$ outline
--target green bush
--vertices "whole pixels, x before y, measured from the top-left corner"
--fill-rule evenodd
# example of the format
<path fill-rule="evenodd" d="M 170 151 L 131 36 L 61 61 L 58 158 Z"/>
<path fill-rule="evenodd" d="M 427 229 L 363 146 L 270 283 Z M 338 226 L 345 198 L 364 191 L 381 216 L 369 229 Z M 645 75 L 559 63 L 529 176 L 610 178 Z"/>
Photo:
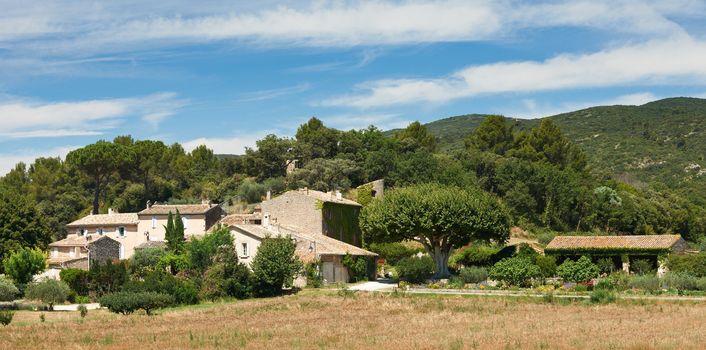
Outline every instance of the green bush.
<path fill-rule="evenodd" d="M 10 324 L 14 316 L 14 311 L 4 310 L 0 310 L 0 323 L 4 326 L 6 326 Z"/>
<path fill-rule="evenodd" d="M 583 256 L 575 262 L 569 259 L 565 260 L 557 269 L 557 273 L 564 281 L 573 282 L 583 282 L 598 277 L 599 273 L 599 268 L 594 264 L 591 261 L 588 257 Z"/>
<path fill-rule="evenodd" d="M 259 296 L 270 296 L 282 294 L 282 288 L 291 286 L 295 277 L 301 272 L 303 265 L 295 253 L 296 246 L 290 237 L 267 237 L 261 241 L 257 254 L 254 258 L 251 265 L 254 283 L 254 293 Z"/>
<path fill-rule="evenodd" d="M 476 244 L 474 244 L 460 249 L 453 254 L 449 260 L 449 265 L 458 268 L 465 266 L 484 266 L 488 267 L 505 257 L 510 257 L 515 249 L 506 251 L 506 255 L 500 256 L 498 255 L 502 249 L 498 247 Z"/>
<path fill-rule="evenodd" d="M 353 256 L 347 253 L 342 260 L 342 264 L 348 269 L 350 280 L 353 282 L 363 281 L 368 279 L 368 263 L 365 257 L 357 256 Z"/>
<path fill-rule="evenodd" d="M 612 291 L 604 289 L 595 289 L 590 295 L 590 299 L 591 303 L 598 304 L 605 304 L 612 303 L 616 301 L 616 295 Z"/>
<path fill-rule="evenodd" d="M 629 283 L 631 276 L 627 273 L 620 271 L 616 271 L 618 272 L 614 272 L 607 276 L 605 280 L 609 281 L 612 286 L 613 286 L 615 290 L 622 291 L 626 290 L 626 289 L 630 288 Z"/>
<path fill-rule="evenodd" d="M 151 315 L 153 310 L 166 307 L 174 304 L 174 298 L 167 294 L 152 292 L 120 292 L 106 295 L 100 298 L 100 302 L 101 306 L 105 307 L 112 312 L 126 315 L 140 309 L 144 310 L 147 315 Z"/>
<path fill-rule="evenodd" d="M 675 272 L 681 272 L 688 273 L 696 277 L 706 277 L 706 252 L 702 252 L 698 254 L 672 254 L 668 256 L 666 264 L 669 270 Z"/>
<path fill-rule="evenodd" d="M 461 280 L 465 283 L 480 283 L 488 279 L 488 272 L 486 268 L 482 267 L 470 266 L 472 267 L 468 267 L 462 268 L 459 272 L 459 276 Z"/>
<path fill-rule="evenodd" d="M 534 259 L 535 266 L 536 264 L 540 270 L 541 277 L 547 278 L 552 277 L 556 275 L 557 268 L 556 259 L 554 256 L 544 255 L 537 255 Z"/>
<path fill-rule="evenodd" d="M 544 232 L 537 235 L 537 240 L 541 245 L 545 246 L 551 242 L 556 235 L 554 233 L 550 232 Z"/>
<path fill-rule="evenodd" d="M 200 272 L 205 272 L 212 263 L 219 247 L 224 246 L 233 246 L 233 238 L 228 227 L 222 226 L 207 234 L 202 239 L 193 239 L 188 243 L 187 248 L 191 268 Z"/>
<path fill-rule="evenodd" d="M 81 318 L 83 319 L 87 316 L 88 310 L 86 306 L 82 304 L 78 306 L 78 310 L 80 313 Z"/>
<path fill-rule="evenodd" d="M 85 270 L 73 268 L 68 268 L 60 271 L 60 279 L 64 282 L 70 287 L 73 292 L 80 296 L 87 296 L 89 291 L 89 272 Z"/>
<path fill-rule="evenodd" d="M 399 279 L 405 281 L 412 283 L 421 283 L 432 277 L 435 272 L 436 268 L 435 264 L 432 258 L 428 256 L 416 257 L 404 258 L 398 261 L 396 268 Z"/>
<path fill-rule="evenodd" d="M 158 262 L 168 253 L 165 248 L 145 248 L 143 249 L 136 249 L 133 255 L 129 260 L 129 271 L 132 276 L 139 278 L 143 278 L 148 274 L 156 270 Z"/>
<path fill-rule="evenodd" d="M 637 274 L 655 274 L 655 269 L 654 265 L 650 260 L 646 259 L 634 259 L 630 264 L 631 270 Z"/>
<path fill-rule="evenodd" d="M 610 279 L 605 278 L 601 278 L 603 279 L 598 280 L 596 284 L 594 286 L 594 290 L 615 290 L 616 286 L 612 283 Z"/>
<path fill-rule="evenodd" d="M 213 300 L 226 297 L 234 297 L 240 299 L 244 299 L 251 296 L 251 291 L 252 277 L 249 269 L 243 264 L 239 263 L 234 246 L 232 244 L 219 247 L 212 264 L 206 271 L 201 291 L 201 297 L 206 299 Z"/>
<path fill-rule="evenodd" d="M 610 258 L 601 258 L 597 260 L 596 265 L 598 266 L 600 273 L 602 273 L 609 274 L 614 272 L 615 270 L 615 266 L 613 260 Z"/>
<path fill-rule="evenodd" d="M 323 280 L 320 271 L 320 262 L 310 262 L 305 265 L 304 269 L 306 277 L 307 283 L 307 287 L 314 288 L 320 288 L 323 282 Z"/>
<path fill-rule="evenodd" d="M 109 260 L 102 264 L 92 263 L 89 272 L 89 276 L 90 280 L 89 285 L 89 291 L 95 293 L 95 295 L 100 296 L 112 293 L 119 291 L 128 280 L 128 275 L 126 263 L 122 262 L 113 263 L 113 262 Z"/>
<path fill-rule="evenodd" d="M 421 247 L 417 248 L 412 248 L 405 244 L 397 242 L 394 243 L 373 243 L 368 246 L 368 250 L 377 253 L 380 257 L 384 259 L 386 264 L 393 266 L 397 264 L 397 262 L 403 258 L 407 258 L 412 256 L 424 250 Z"/>
<path fill-rule="evenodd" d="M 142 281 L 137 280 L 129 281 L 123 286 L 122 291 L 129 292 L 153 292 L 166 294 L 170 295 L 174 298 L 175 304 L 181 304 L 183 305 L 194 304 L 198 302 L 198 287 L 193 281 L 181 277 L 177 277 L 163 271 L 154 271 L 147 274 Z"/>
<path fill-rule="evenodd" d="M 13 284 L 11 280 L 0 276 L 0 301 L 12 301 L 19 296 L 20 292 L 17 287 Z"/>
<path fill-rule="evenodd" d="M 663 276 L 661 280 L 661 284 L 662 288 L 667 289 L 671 289 L 679 291 L 688 290 L 697 290 L 698 278 L 686 273 L 680 272 L 669 272 Z"/>
<path fill-rule="evenodd" d="M 660 290 L 660 281 L 658 277 L 654 275 L 639 275 L 635 276 L 631 276 L 628 281 L 628 287 L 641 290 L 648 292 L 655 292 Z"/>
<path fill-rule="evenodd" d="M 29 284 L 26 291 L 25 296 L 26 298 L 34 300 L 39 300 L 48 305 L 49 311 L 53 310 L 54 304 L 65 302 L 71 292 L 70 288 L 65 282 L 51 279 L 48 279 L 43 281 Z"/>
<path fill-rule="evenodd" d="M 538 266 L 534 265 L 530 259 L 521 257 L 505 258 L 494 265 L 489 272 L 489 277 L 496 280 L 501 281 L 508 285 L 515 286 L 526 287 L 531 285 L 531 280 L 541 276 L 541 272 Z"/>
<path fill-rule="evenodd" d="M 32 281 L 33 276 L 45 270 L 46 266 L 46 258 L 45 253 L 38 249 L 21 248 L 8 256 L 3 261 L 4 270 L 6 275 L 10 277 L 21 291 L 24 289 L 24 286 Z"/>

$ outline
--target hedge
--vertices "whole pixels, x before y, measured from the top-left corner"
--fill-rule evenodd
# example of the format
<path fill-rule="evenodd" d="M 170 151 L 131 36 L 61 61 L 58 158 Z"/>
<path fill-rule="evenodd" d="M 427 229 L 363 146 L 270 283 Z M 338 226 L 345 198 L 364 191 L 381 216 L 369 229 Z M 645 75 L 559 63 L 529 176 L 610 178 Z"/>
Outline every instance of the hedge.
<path fill-rule="evenodd" d="M 120 313 L 126 315 L 130 314 L 139 309 L 143 309 L 147 315 L 151 315 L 152 310 L 166 307 L 174 304 L 174 298 L 171 296 L 166 294 L 153 292 L 119 292 L 103 296 L 100 300 L 100 304 L 115 313 Z"/>

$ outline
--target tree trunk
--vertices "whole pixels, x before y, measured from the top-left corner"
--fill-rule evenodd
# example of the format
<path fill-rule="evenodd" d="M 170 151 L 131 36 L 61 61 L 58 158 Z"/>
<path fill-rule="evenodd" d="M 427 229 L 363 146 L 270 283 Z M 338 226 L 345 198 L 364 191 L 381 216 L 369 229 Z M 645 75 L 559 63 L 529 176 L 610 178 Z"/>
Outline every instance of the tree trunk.
<path fill-rule="evenodd" d="M 437 279 L 446 278 L 450 276 L 450 273 L 448 267 L 448 262 L 450 254 L 450 248 L 440 247 L 436 246 L 430 253 L 436 265 L 436 273 L 434 277 Z"/>

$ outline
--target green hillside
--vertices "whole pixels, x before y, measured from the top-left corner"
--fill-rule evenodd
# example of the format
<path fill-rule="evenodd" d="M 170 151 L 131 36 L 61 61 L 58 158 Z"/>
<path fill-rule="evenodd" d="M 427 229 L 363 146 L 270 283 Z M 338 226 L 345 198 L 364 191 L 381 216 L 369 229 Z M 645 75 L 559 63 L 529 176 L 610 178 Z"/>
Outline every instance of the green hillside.
<path fill-rule="evenodd" d="M 548 117 L 555 120 L 570 139 L 581 145 L 589 157 L 592 168 L 637 186 L 660 183 L 675 188 L 706 190 L 706 99 L 690 98 L 669 98 L 637 106 L 599 106 Z M 445 118 L 425 125 L 438 139 L 440 149 L 448 152 L 463 149 L 465 136 L 475 128 L 485 116 L 476 114 Z M 516 120 L 518 129 L 524 129 L 537 125 L 537 120 Z M 703 193 L 689 192 L 689 196 L 704 203 Z"/>

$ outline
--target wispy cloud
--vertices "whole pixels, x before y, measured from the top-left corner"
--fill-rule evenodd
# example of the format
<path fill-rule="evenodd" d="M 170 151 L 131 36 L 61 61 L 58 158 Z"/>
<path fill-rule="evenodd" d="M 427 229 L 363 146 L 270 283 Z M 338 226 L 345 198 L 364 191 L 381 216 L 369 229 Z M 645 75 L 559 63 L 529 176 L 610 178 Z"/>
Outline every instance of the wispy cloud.
<path fill-rule="evenodd" d="M 341 106 L 365 108 L 407 104 L 430 103 L 442 103 L 455 99 L 488 94 L 511 93 L 522 93 L 568 89 L 616 86 L 631 84 L 702 84 L 706 76 L 706 42 L 687 38 L 651 41 L 646 43 L 613 48 L 589 54 L 564 54 L 542 61 L 502 62 L 468 67 L 447 76 L 428 79 L 403 79 L 371 81 L 358 85 L 356 89 L 362 92 L 326 99 L 320 103 L 325 106 Z"/>
<path fill-rule="evenodd" d="M 269 89 L 256 91 L 243 94 L 238 98 L 237 97 L 236 102 L 247 102 L 267 100 L 276 98 L 288 95 L 297 94 L 309 90 L 312 86 L 308 83 L 303 83 L 283 88 Z"/>
<path fill-rule="evenodd" d="M 621 95 L 608 99 L 585 101 L 571 101 L 559 103 L 555 103 L 551 102 L 547 103 L 539 102 L 534 99 L 522 99 L 520 107 L 504 107 L 494 110 L 493 113 L 502 114 L 509 117 L 520 118 L 540 118 L 597 106 L 628 105 L 637 106 L 663 98 L 650 92 L 637 93 Z"/>
<path fill-rule="evenodd" d="M 410 122 L 397 113 L 370 113 L 368 114 L 342 114 L 326 116 L 322 116 L 321 119 L 325 122 L 327 126 L 333 127 L 344 130 L 355 129 L 361 129 L 366 128 L 371 125 L 373 125 L 384 130 L 398 128 L 407 126 Z"/>
<path fill-rule="evenodd" d="M 100 135 L 104 130 L 114 128 L 127 117 L 139 117 L 149 124 L 155 125 L 169 116 L 189 102 L 178 98 L 176 94 L 170 92 L 130 98 L 52 102 L 38 101 L 19 98 L 11 98 L 0 101 L 0 113 L 3 117 L 3 121 L 0 125 L 0 134 L 8 138 L 31 138 Z"/>
<path fill-rule="evenodd" d="M 79 146 L 72 146 L 62 146 L 46 150 L 30 149 L 26 149 L 15 151 L 11 153 L 0 153 L 0 176 L 4 175 L 15 167 L 18 163 L 23 162 L 28 165 L 34 162 L 35 159 L 41 157 L 60 157 L 64 158 L 71 150 L 81 147 Z"/>
<path fill-rule="evenodd" d="M 246 147 L 254 148 L 257 140 L 261 139 L 271 132 L 261 131 L 243 135 L 237 135 L 230 137 L 223 137 L 211 138 L 205 137 L 189 140 L 182 143 L 185 150 L 189 152 L 193 150 L 199 146 L 204 145 L 213 150 L 217 154 L 244 154 Z"/>

